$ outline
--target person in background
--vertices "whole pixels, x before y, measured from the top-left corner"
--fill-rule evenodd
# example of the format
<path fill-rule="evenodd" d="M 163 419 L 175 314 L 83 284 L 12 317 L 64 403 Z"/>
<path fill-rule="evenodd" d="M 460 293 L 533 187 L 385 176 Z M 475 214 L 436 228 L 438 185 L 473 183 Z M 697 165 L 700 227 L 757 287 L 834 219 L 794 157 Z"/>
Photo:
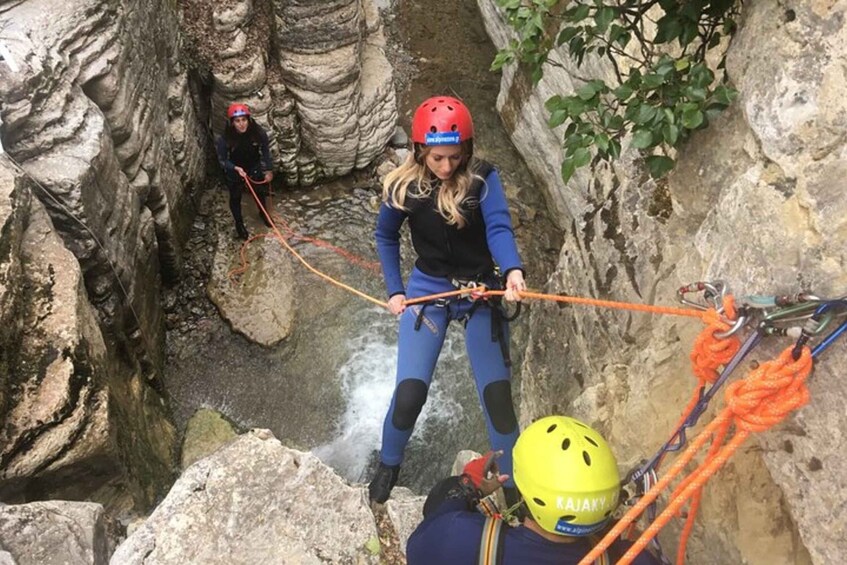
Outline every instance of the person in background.
<path fill-rule="evenodd" d="M 273 175 L 267 132 L 252 118 L 249 107 L 245 104 L 233 103 L 227 108 L 227 122 L 225 130 L 215 143 L 218 160 L 225 173 L 229 196 L 229 205 L 235 224 L 237 236 L 244 241 L 249 235 L 242 218 L 241 199 L 244 181 L 241 175 L 246 174 L 253 182 L 254 189 L 262 206 L 265 207 L 265 201 Z M 260 215 L 266 226 L 270 227 L 269 221 L 260 211 Z"/>
<path fill-rule="evenodd" d="M 462 476 L 445 478 L 432 489 L 424 504 L 424 519 L 410 536 L 407 545 L 407 561 L 409 565 L 440 563 L 467 565 L 480 563 L 510 565 L 576 565 L 592 550 L 610 524 L 612 514 L 618 505 L 621 487 L 616 460 L 609 446 L 599 433 L 578 420 L 562 416 L 549 416 L 534 422 L 521 433 L 514 448 L 513 463 L 514 480 L 526 512 L 522 524 L 512 528 L 499 517 L 482 513 L 489 507 L 478 504 L 482 498 L 498 489 L 505 480 L 494 464 L 496 452 L 466 464 Z M 615 563 L 633 544 L 618 538 L 595 563 Z M 661 560 L 644 550 L 632 561 L 636 565 L 661 565 Z"/>
<path fill-rule="evenodd" d="M 453 320 L 464 322 L 466 347 L 486 421 L 491 446 L 506 453 L 501 466 L 511 473 L 511 450 L 519 432 L 512 399 L 507 320 L 497 300 L 472 300 L 467 297 L 406 306 L 405 300 L 458 289 L 470 289 L 480 285 L 501 290 L 505 282 L 505 300 L 518 301 L 526 286 L 505 195 L 497 171 L 490 163 L 473 158 L 474 129 L 471 114 L 462 101 L 448 96 L 437 96 L 424 101 L 413 114 L 412 133 L 413 150 L 402 165 L 387 175 L 375 233 L 376 242 L 389 298 L 388 309 L 400 317 L 396 387 L 384 422 L 379 466 L 369 485 L 370 501 L 384 503 L 396 483 L 406 446 L 425 402 L 449 322 Z M 405 285 L 400 266 L 400 228 L 408 220 L 417 261 Z M 513 492 L 513 483 L 507 482 L 507 493 Z"/>

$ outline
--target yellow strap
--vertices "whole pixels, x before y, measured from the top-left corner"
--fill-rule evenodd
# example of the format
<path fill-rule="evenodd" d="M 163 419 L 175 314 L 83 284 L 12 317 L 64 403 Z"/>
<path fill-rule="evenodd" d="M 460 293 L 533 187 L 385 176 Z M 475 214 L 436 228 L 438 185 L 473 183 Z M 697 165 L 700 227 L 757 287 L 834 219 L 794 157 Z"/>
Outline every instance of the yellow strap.
<path fill-rule="evenodd" d="M 502 526 L 502 520 L 492 516 L 488 516 L 484 525 L 480 543 L 479 560 L 479 565 L 497 565 L 497 552 Z"/>

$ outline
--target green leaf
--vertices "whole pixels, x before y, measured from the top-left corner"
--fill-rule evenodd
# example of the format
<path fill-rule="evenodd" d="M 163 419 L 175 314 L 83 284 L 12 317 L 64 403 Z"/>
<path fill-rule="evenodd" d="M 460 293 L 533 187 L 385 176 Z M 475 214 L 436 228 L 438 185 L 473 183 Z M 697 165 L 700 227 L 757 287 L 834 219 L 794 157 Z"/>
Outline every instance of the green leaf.
<path fill-rule="evenodd" d="M 614 130 L 621 130 L 624 126 L 624 119 L 621 115 L 616 115 L 610 119 L 609 122 L 608 128 Z"/>
<path fill-rule="evenodd" d="M 543 76 L 543 70 L 540 66 L 532 70 L 531 76 L 532 84 L 534 85 L 538 83 L 541 79 Z"/>
<path fill-rule="evenodd" d="M 585 19 L 589 14 L 590 7 L 587 5 L 581 4 L 574 10 L 573 15 L 567 18 L 572 22 L 576 23 L 581 21 Z"/>
<path fill-rule="evenodd" d="M 496 71 L 500 69 L 505 65 L 512 62 L 514 59 L 514 53 L 510 51 L 499 51 L 493 61 L 490 68 L 492 71 Z"/>
<path fill-rule="evenodd" d="M 583 147 L 576 150 L 573 155 L 572 159 L 574 163 L 575 168 L 579 168 L 589 163 L 591 156 L 590 151 L 586 148 Z"/>
<path fill-rule="evenodd" d="M 596 26 L 596 31 L 600 34 L 604 34 L 608 27 L 615 17 L 615 9 L 609 6 L 605 6 L 600 8 L 595 12 L 594 19 Z"/>
<path fill-rule="evenodd" d="M 682 71 L 686 69 L 690 66 L 690 61 L 687 57 L 683 57 L 675 61 L 675 69 L 678 71 Z"/>
<path fill-rule="evenodd" d="M 708 44 L 708 48 L 711 49 L 719 45 L 722 36 L 719 32 L 715 32 L 710 39 Z"/>
<path fill-rule="evenodd" d="M 611 139 L 609 146 L 609 155 L 614 159 L 619 159 L 621 151 L 621 147 L 620 142 L 615 139 Z"/>
<path fill-rule="evenodd" d="M 689 86 L 684 89 L 685 96 L 691 100 L 696 101 L 703 101 L 706 99 L 707 95 L 706 89 L 701 87 Z"/>
<path fill-rule="evenodd" d="M 678 39 L 679 39 L 680 44 L 684 47 L 691 43 L 698 35 L 698 26 L 696 22 L 686 21 L 682 25 L 682 30 Z"/>
<path fill-rule="evenodd" d="M 562 124 L 568 119 L 569 115 L 567 111 L 563 109 L 556 109 L 551 115 L 548 121 L 548 127 L 552 129 L 557 127 Z"/>
<path fill-rule="evenodd" d="M 579 88 L 576 92 L 580 99 L 587 101 L 594 97 L 598 89 L 596 85 L 592 82 L 585 84 Z"/>
<path fill-rule="evenodd" d="M 565 158 L 562 163 L 561 168 L 561 175 L 564 182 L 567 183 L 574 173 L 576 168 L 573 159 Z"/>
<path fill-rule="evenodd" d="M 668 157 L 655 155 L 646 157 L 646 162 L 652 178 L 657 179 L 666 175 L 675 165 L 675 161 Z"/>
<path fill-rule="evenodd" d="M 738 95 L 738 91 L 734 89 L 728 87 L 724 85 L 719 85 L 721 86 L 716 87 L 713 93 L 714 100 L 722 104 L 729 105 L 736 99 Z"/>
<path fill-rule="evenodd" d="M 656 116 L 657 112 L 657 108 L 648 104 L 644 104 L 640 106 L 636 115 L 634 118 L 635 123 L 640 124 L 644 124 L 650 121 Z"/>
<path fill-rule="evenodd" d="M 585 43 L 585 39 L 580 36 L 576 36 L 570 40 L 568 44 L 568 48 L 571 54 L 577 55 L 584 49 Z"/>
<path fill-rule="evenodd" d="M 695 129 L 701 125 L 704 120 L 704 116 L 702 112 L 698 109 L 692 109 L 685 112 L 682 117 L 682 124 L 685 128 L 690 129 Z"/>
<path fill-rule="evenodd" d="M 373 536 L 364 544 L 365 548 L 370 554 L 375 556 L 380 554 L 381 549 L 381 545 L 377 536 Z"/>
<path fill-rule="evenodd" d="M 632 147 L 638 149 L 644 149 L 652 145 L 653 141 L 653 135 L 651 131 L 646 129 L 636 130 L 633 136 L 631 144 Z"/>
<path fill-rule="evenodd" d="M 569 135 L 565 138 L 564 144 L 566 151 L 566 155 L 572 155 L 578 148 L 582 147 L 583 141 L 583 134 L 577 133 Z"/>
<path fill-rule="evenodd" d="M 671 124 L 665 124 L 662 129 L 662 135 L 665 142 L 672 146 L 676 144 L 679 138 L 679 129 L 677 125 Z"/>
<path fill-rule="evenodd" d="M 559 34 L 556 41 L 556 45 L 560 46 L 568 42 L 580 32 L 580 28 L 574 27 L 565 27 Z"/>
<path fill-rule="evenodd" d="M 658 74 L 653 73 L 642 76 L 642 84 L 645 88 L 650 89 L 654 89 L 661 85 L 665 82 L 666 78 L 665 76 Z"/>
<path fill-rule="evenodd" d="M 625 28 L 617 24 L 612 24 L 609 32 L 608 39 L 611 44 L 617 41 L 625 30 Z"/>
<path fill-rule="evenodd" d="M 679 37 L 682 31 L 682 25 L 679 19 L 674 14 L 666 14 L 657 22 L 657 32 L 655 36 L 654 43 L 659 44 L 668 43 Z"/>
<path fill-rule="evenodd" d="M 604 133 L 598 133 L 594 138 L 594 143 L 600 150 L 604 152 L 604 153 L 608 151 L 610 139 L 608 135 Z"/>
<path fill-rule="evenodd" d="M 576 123 L 572 121 L 567 127 L 564 134 L 564 137 L 567 137 L 571 135 L 575 132 L 577 128 L 577 124 Z"/>
<path fill-rule="evenodd" d="M 545 109 L 549 112 L 552 112 L 559 108 L 562 104 L 563 99 L 560 95 L 556 94 L 547 99 L 544 104 Z"/>
<path fill-rule="evenodd" d="M 634 91 L 632 87 L 624 83 L 612 91 L 613 95 L 622 101 L 624 101 L 630 97 Z"/>
<path fill-rule="evenodd" d="M 521 0 L 497 0 L 497 4 L 507 10 L 514 10 L 520 6 Z"/>

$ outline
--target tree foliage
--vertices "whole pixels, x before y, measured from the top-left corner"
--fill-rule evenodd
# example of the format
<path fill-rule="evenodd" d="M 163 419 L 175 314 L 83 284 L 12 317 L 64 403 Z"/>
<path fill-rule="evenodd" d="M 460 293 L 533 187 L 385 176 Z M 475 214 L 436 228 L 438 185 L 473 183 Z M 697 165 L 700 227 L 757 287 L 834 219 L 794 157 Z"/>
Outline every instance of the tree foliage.
<path fill-rule="evenodd" d="M 519 37 L 499 51 L 491 67 L 495 70 L 515 61 L 525 65 L 535 84 L 541 79 L 546 65 L 562 66 L 551 54 L 566 52 L 580 70 L 589 54 L 609 61 L 615 77 L 612 81 L 579 77 L 584 83 L 571 95 L 553 95 L 544 103 L 549 113 L 548 125 L 552 128 L 564 125 L 562 177 L 566 183 L 576 170 L 590 162 L 594 153 L 603 160 L 610 161 L 619 157 L 623 139 L 631 134 L 630 146 L 644 151 L 650 174 L 656 178 L 666 175 L 675 165 L 670 149 L 679 147 L 693 131 L 705 127 L 734 100 L 738 92 L 716 77 L 706 60 L 707 54 L 721 47 L 721 39 L 734 33 L 740 0 L 496 0 Z M 716 69 L 724 69 L 724 52 L 718 52 Z"/>

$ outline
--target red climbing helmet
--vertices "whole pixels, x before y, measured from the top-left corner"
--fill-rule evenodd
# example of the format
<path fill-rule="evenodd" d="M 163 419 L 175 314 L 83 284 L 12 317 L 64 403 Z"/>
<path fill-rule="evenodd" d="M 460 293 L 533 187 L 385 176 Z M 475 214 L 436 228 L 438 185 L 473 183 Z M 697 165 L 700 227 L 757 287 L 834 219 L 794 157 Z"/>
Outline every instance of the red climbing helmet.
<path fill-rule="evenodd" d="M 469 111 L 463 102 L 455 98 L 447 96 L 436 96 L 426 100 L 416 109 L 412 123 L 412 142 L 428 145 L 455 145 L 472 138 L 474 134 L 473 122 Z"/>
<path fill-rule="evenodd" d="M 249 117 L 250 115 L 250 110 L 248 106 L 244 104 L 238 103 L 230 104 L 227 110 L 227 116 L 230 120 L 236 117 L 242 116 Z"/>

